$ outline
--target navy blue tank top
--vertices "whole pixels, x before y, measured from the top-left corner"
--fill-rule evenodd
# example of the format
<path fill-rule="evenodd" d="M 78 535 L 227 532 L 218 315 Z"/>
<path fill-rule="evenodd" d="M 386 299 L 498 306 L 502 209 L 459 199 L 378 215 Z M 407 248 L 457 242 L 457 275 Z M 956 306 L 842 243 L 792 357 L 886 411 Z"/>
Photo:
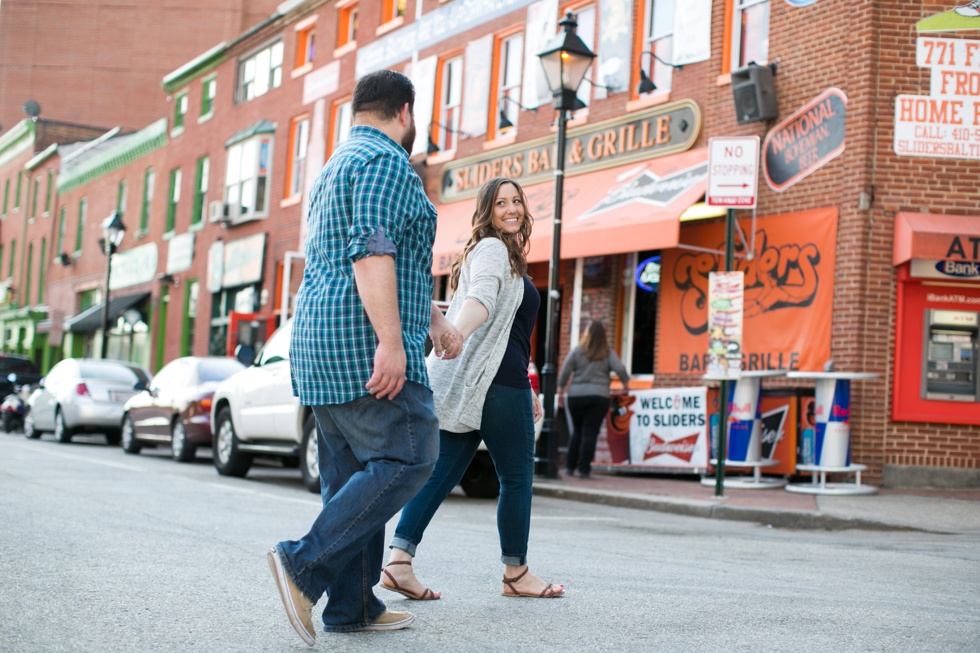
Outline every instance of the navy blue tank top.
<path fill-rule="evenodd" d="M 530 382 L 528 376 L 528 368 L 530 360 L 530 339 L 535 323 L 540 304 L 540 296 L 528 277 L 523 276 L 524 292 L 522 301 L 516 313 L 510 333 L 506 350 L 493 382 L 502 385 L 522 389 L 530 389 Z"/>

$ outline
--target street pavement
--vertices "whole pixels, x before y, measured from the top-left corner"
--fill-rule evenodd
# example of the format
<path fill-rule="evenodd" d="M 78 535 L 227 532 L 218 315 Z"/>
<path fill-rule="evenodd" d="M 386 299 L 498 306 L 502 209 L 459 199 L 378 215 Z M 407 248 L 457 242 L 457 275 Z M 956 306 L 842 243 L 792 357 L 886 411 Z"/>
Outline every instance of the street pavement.
<path fill-rule="evenodd" d="M 980 533 L 980 488 L 931 488 L 879 489 L 874 495 L 816 495 L 792 493 L 782 488 L 768 489 L 735 489 L 724 486 L 722 496 L 716 496 L 715 485 L 704 486 L 692 475 L 655 475 L 595 470 L 589 479 L 563 475 L 558 479 L 536 478 L 534 487 L 537 495 L 708 518 L 754 522 L 781 528 L 812 529 L 850 529 L 896 530 L 907 529 L 941 533 Z M 806 478 L 796 482 L 810 483 Z"/>

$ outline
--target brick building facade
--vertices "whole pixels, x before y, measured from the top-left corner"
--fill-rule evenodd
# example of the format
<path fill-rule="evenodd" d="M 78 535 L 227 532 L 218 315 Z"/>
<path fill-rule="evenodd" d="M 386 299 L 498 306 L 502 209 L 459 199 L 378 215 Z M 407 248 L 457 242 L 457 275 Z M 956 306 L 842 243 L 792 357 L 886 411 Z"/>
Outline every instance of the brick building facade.
<path fill-rule="evenodd" d="M 81 243 L 68 264 L 49 265 L 45 306 L 61 347 L 48 347 L 45 360 L 92 351 L 95 332 L 71 330 L 88 304 L 100 302 L 105 260 L 98 247 L 98 223 L 114 209 L 122 209 L 129 230 L 119 255 L 124 287 L 113 284 L 112 297 L 128 297 L 141 312 L 141 324 L 115 323 L 110 353 L 137 359 L 153 368 L 182 354 L 224 353 L 236 340 L 237 314 L 265 320 L 265 331 L 287 312 L 300 275 L 307 190 L 329 154 L 347 134 L 350 96 L 359 76 L 384 66 L 407 72 L 416 84 L 418 137 L 412 159 L 441 215 L 435 253 L 438 296 L 445 297 L 444 273 L 466 235 L 475 189 L 489 175 L 511 173 L 523 182 L 536 220 L 529 271 L 542 293 L 547 285 L 553 207 L 554 113 L 536 56 L 566 10 L 577 13 L 579 34 L 599 57 L 578 94 L 584 105 L 569 121 L 562 268 L 561 360 L 590 319 L 602 319 L 640 387 L 701 386 L 708 343 L 704 290 L 708 271 L 722 268 L 720 217 L 694 218 L 706 190 L 707 146 L 712 137 L 759 136 L 766 164 L 755 210 L 739 210 L 735 268 L 746 273 L 745 365 L 750 369 L 870 372 L 878 377 L 851 385 L 851 458 L 869 466 L 871 481 L 889 484 L 977 484 L 980 477 L 980 403 L 926 391 L 922 312 L 952 308 L 925 298 L 932 284 L 973 298 L 975 281 L 916 277 L 917 261 L 946 258 L 980 263 L 972 241 L 978 234 L 977 160 L 968 147 L 947 158 L 897 153 L 897 96 L 930 96 L 944 64 L 921 65 L 923 38 L 978 43 L 967 16 L 954 31 L 936 31 L 931 17 L 955 14 L 952 3 L 847 1 L 779 2 L 608 0 L 573 2 L 515 0 L 483 5 L 465 0 L 408 2 L 295 0 L 281 4 L 272 16 L 166 73 L 154 119 L 72 156 L 68 147 L 49 156 L 60 165 L 56 206 L 68 215 L 63 240 Z M 749 93 L 765 86 L 772 71 L 777 116 L 738 122 L 733 85 Z M 975 121 L 967 45 L 961 44 L 960 62 L 947 68 L 966 122 Z M 936 237 L 960 238 L 963 255 L 927 256 L 915 247 L 941 222 L 949 227 Z M 0 185 L 24 161 L 4 158 L 0 140 Z M 544 310 L 532 345 L 539 369 L 543 361 Z M 659 291 L 650 292 L 637 283 L 637 266 L 643 275 L 659 273 Z M 765 383 L 773 389 L 811 388 L 807 381 L 780 379 Z M 6 220 L 0 242 L 24 241 Z M 154 170 L 154 191 L 142 209 L 149 169 Z M 762 69 L 757 87 L 742 87 L 752 69 Z M 89 211 L 80 240 L 76 233 L 82 204 Z M 649 76 L 658 88 L 641 94 L 637 86 Z"/>

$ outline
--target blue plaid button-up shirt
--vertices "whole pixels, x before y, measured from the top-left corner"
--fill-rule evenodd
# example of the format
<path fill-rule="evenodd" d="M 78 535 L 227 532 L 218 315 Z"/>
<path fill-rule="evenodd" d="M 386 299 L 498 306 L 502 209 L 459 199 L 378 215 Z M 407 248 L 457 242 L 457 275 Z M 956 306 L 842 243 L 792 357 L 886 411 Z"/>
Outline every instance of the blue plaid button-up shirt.
<path fill-rule="evenodd" d="M 428 386 L 428 379 L 424 362 L 424 344 L 429 330 L 433 280 L 431 271 L 437 212 L 425 194 L 422 182 L 410 165 L 405 150 L 377 128 L 356 125 L 322 170 L 311 192 L 304 277 L 297 296 L 290 348 L 291 374 L 294 393 L 304 405 L 342 404 L 366 395 L 378 341 L 355 287 L 353 262 L 370 255 L 394 255 L 398 288 L 398 303 L 407 361 L 407 379 Z"/>

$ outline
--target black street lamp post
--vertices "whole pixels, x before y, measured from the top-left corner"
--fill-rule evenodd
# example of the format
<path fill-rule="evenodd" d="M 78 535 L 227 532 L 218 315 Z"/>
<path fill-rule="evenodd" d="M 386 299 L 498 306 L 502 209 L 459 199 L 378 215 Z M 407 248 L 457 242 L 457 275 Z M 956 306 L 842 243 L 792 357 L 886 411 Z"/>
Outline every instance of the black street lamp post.
<path fill-rule="evenodd" d="M 555 168 L 555 197 L 546 320 L 546 356 L 541 375 L 544 398 L 544 420 L 541 434 L 545 444 L 546 457 L 538 460 L 537 473 L 549 478 L 558 478 L 558 435 L 555 422 L 555 404 L 559 334 L 559 327 L 561 322 L 559 280 L 561 245 L 561 233 L 567 116 L 569 111 L 582 106 L 577 97 L 578 89 L 595 56 L 576 33 L 577 22 L 570 10 L 559 24 L 563 28 L 542 53 L 538 53 L 553 96 L 553 107 L 558 111 Z"/>
<path fill-rule="evenodd" d="M 101 247 L 107 258 L 104 297 L 102 312 L 102 340 L 100 354 L 101 359 L 107 358 L 107 352 L 109 332 L 109 302 L 112 256 L 122 241 L 125 234 L 126 228 L 118 211 L 113 211 L 101 224 L 103 236 L 100 240 Z"/>

